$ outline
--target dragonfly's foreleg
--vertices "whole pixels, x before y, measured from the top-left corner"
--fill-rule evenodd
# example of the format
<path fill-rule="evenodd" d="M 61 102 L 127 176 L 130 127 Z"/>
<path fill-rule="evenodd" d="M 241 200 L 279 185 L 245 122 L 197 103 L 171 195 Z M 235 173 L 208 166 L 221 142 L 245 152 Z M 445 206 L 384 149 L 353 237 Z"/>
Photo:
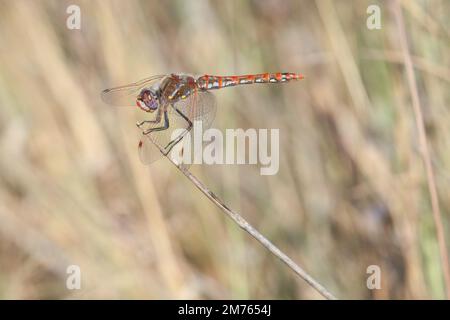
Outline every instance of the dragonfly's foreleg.
<path fill-rule="evenodd" d="M 146 120 L 139 122 L 136 123 L 137 127 L 141 129 L 142 129 L 142 126 L 147 123 L 150 124 L 156 124 L 161 122 L 162 114 L 162 108 L 159 108 L 157 112 L 156 116 L 154 120 Z"/>
<path fill-rule="evenodd" d="M 188 132 L 192 129 L 193 125 L 192 121 L 177 108 L 176 107 L 172 105 L 172 106 L 175 110 L 188 124 L 188 126 L 182 134 L 181 134 L 176 138 L 168 143 L 164 149 L 165 149 L 167 153 L 165 154 L 168 154 L 177 143 L 181 141 Z"/>
<path fill-rule="evenodd" d="M 144 131 L 143 132 L 144 135 L 147 135 L 151 133 L 152 132 L 165 130 L 169 128 L 169 122 L 167 110 L 165 110 L 164 113 L 164 125 L 160 127 L 151 128 Z M 153 120 L 155 121 L 147 120 L 148 122 L 153 123 L 158 123 L 161 121 L 159 120 L 160 121 Z M 146 122 L 144 121 L 143 121 L 144 123 Z"/>

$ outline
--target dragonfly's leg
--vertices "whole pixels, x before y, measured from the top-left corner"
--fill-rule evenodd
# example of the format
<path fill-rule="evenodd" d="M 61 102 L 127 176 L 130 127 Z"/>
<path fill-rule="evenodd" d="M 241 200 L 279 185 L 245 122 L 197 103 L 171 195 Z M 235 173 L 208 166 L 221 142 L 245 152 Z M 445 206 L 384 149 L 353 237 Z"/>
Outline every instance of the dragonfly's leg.
<path fill-rule="evenodd" d="M 161 121 L 153 120 L 143 120 L 145 121 L 137 122 L 136 125 L 137 127 L 141 128 L 141 126 L 147 123 L 152 123 L 150 124 L 158 123 Z"/>
<path fill-rule="evenodd" d="M 164 149 L 166 150 L 167 154 L 171 151 L 176 144 L 181 141 L 186 134 L 191 130 L 193 125 L 191 120 L 180 111 L 180 110 L 173 106 L 177 113 L 184 119 L 188 122 L 188 128 L 184 129 L 186 130 L 176 138 L 168 143 Z"/>
<path fill-rule="evenodd" d="M 160 127 L 152 128 L 148 129 L 143 132 L 144 135 L 147 135 L 151 133 L 152 132 L 165 130 L 169 128 L 169 121 L 167 111 L 164 111 L 164 125 Z"/>
<path fill-rule="evenodd" d="M 189 131 L 192 126 L 193 125 L 190 119 L 179 110 L 178 108 L 174 107 L 177 113 L 187 121 L 189 125 Z"/>
<path fill-rule="evenodd" d="M 146 123 L 154 124 L 162 122 L 161 121 L 161 108 L 159 108 L 157 112 L 157 114 L 155 120 L 146 120 L 139 122 L 136 123 L 137 127 L 139 128 Z"/>

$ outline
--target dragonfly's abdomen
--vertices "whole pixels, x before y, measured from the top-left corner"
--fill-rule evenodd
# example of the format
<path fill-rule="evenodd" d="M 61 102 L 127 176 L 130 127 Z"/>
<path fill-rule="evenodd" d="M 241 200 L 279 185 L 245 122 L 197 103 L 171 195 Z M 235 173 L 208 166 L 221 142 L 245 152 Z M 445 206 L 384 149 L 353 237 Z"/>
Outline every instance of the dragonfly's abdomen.
<path fill-rule="evenodd" d="M 237 76 L 223 76 L 205 75 L 197 78 L 197 84 L 200 89 L 206 90 L 217 89 L 239 85 L 247 84 L 262 83 L 277 83 L 288 82 L 294 80 L 298 80 L 303 79 L 303 75 L 294 73 L 266 73 L 262 74 L 258 74 Z"/>

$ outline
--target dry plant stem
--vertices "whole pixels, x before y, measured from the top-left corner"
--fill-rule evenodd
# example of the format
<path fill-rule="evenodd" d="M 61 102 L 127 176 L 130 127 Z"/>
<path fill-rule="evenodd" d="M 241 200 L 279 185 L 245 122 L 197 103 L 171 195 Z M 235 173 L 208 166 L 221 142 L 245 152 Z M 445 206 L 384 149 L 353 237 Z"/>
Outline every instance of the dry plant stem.
<path fill-rule="evenodd" d="M 265 237 L 254 228 L 239 214 L 231 209 L 199 180 L 187 169 L 181 165 L 176 164 L 169 156 L 166 157 L 209 199 L 217 206 L 228 216 L 233 220 L 243 229 L 252 236 L 273 254 L 286 264 L 292 270 L 325 298 L 330 300 L 334 300 L 337 298 L 320 284 L 290 258 L 273 244 Z"/>
<path fill-rule="evenodd" d="M 400 43 L 402 50 L 404 63 L 409 87 L 412 99 L 412 104 L 416 120 L 416 124 L 418 132 L 421 153 L 425 167 L 432 208 L 433 218 L 436 230 L 441 262 L 444 276 L 447 298 L 450 298 L 450 272 L 449 261 L 445 241 L 445 237 L 435 180 L 428 145 L 418 92 L 411 56 L 409 50 L 404 24 L 403 16 L 400 1 L 398 0 L 394 2 L 394 12 L 397 22 L 399 30 Z"/>

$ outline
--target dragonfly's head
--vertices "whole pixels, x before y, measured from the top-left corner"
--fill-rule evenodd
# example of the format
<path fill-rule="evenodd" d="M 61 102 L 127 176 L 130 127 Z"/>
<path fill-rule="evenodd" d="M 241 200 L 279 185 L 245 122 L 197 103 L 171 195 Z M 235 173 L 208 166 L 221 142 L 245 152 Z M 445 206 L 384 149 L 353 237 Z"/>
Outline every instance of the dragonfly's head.
<path fill-rule="evenodd" d="M 137 97 L 136 102 L 137 106 L 143 110 L 147 112 L 152 112 L 158 109 L 159 105 L 159 100 L 157 95 L 154 91 L 150 89 L 144 88 Z"/>

